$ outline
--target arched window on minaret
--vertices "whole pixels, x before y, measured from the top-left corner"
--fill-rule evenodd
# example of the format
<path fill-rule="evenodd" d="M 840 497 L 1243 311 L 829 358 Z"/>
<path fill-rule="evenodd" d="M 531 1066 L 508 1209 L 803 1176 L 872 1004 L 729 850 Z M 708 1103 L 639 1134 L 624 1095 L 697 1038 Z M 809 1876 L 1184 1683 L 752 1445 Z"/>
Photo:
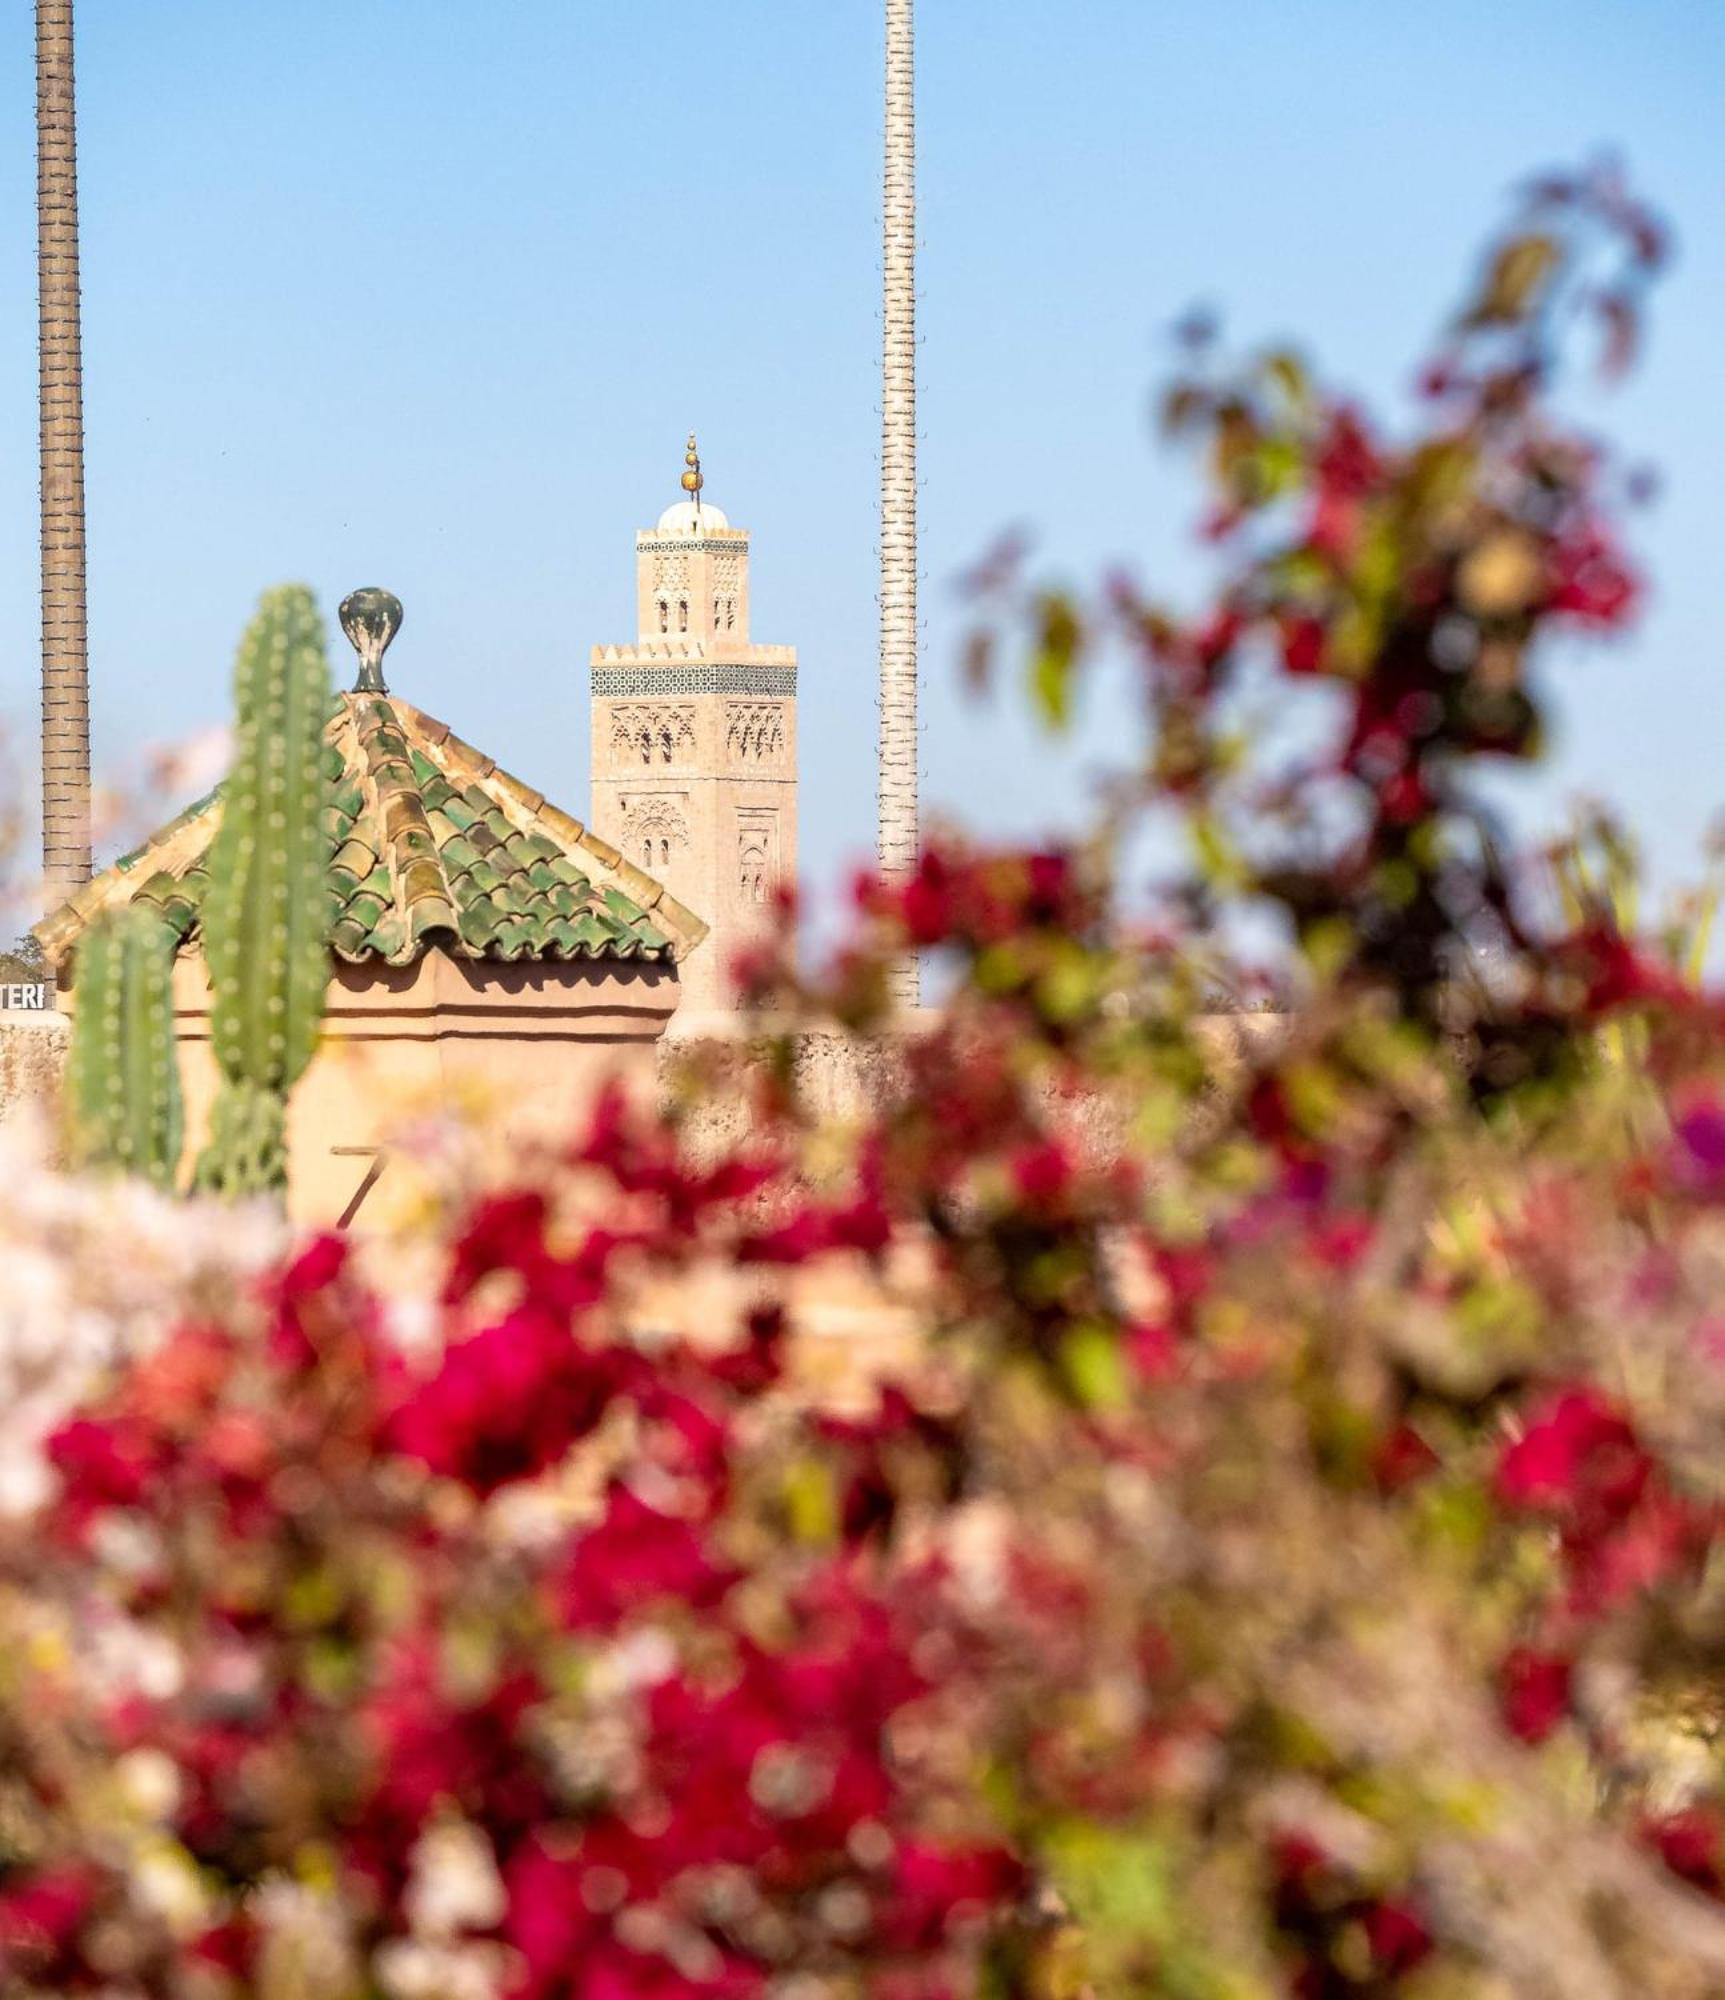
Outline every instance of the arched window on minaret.
<path fill-rule="evenodd" d="M 725 620 L 726 629 L 734 628 L 736 603 L 735 598 L 726 599 Z"/>
<path fill-rule="evenodd" d="M 680 632 L 686 632 L 688 628 L 689 605 L 687 598 L 679 599 L 679 624 L 678 628 Z"/>
<path fill-rule="evenodd" d="M 658 601 L 659 629 L 662 634 L 669 632 L 669 607 L 668 600 L 661 597 Z"/>
<path fill-rule="evenodd" d="M 660 866 L 668 865 L 669 859 L 669 838 L 660 838 Z"/>

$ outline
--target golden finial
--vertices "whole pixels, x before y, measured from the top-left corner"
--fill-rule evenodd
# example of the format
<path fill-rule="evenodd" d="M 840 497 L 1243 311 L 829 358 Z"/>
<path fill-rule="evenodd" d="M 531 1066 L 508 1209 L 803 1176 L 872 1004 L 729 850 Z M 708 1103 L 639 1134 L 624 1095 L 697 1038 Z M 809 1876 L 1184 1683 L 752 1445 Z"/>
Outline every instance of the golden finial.
<path fill-rule="evenodd" d="M 685 461 L 686 468 L 681 477 L 681 486 L 693 499 L 697 511 L 700 505 L 699 495 L 704 483 L 700 468 L 700 461 L 695 435 L 692 431 L 688 437 Z"/>

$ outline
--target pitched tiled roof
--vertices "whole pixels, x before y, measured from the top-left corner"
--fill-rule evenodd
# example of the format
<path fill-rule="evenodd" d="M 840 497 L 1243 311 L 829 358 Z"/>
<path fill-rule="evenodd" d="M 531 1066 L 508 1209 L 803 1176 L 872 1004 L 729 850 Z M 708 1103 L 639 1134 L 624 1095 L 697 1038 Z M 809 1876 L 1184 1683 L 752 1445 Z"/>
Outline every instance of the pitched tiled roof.
<path fill-rule="evenodd" d="M 431 718 L 396 696 L 355 692 L 337 696 L 326 731 L 327 823 L 332 840 L 330 946 L 344 960 L 405 964 L 432 946 L 468 959 L 679 959 L 705 936 L 708 927 L 616 849 Z M 195 936 L 208 877 L 205 863 L 222 812 L 220 787 L 98 877 L 35 930 L 50 960 L 58 963 L 100 911 L 132 900 L 156 905 L 184 942 Z"/>

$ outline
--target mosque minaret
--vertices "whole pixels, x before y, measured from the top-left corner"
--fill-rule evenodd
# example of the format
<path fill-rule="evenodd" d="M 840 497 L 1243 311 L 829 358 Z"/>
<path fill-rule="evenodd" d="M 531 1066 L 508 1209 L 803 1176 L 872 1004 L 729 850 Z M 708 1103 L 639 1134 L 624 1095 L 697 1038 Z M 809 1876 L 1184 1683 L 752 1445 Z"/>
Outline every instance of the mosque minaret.
<path fill-rule="evenodd" d="M 751 643 L 748 533 L 703 499 L 704 479 L 694 436 L 690 436 L 681 483 L 685 497 L 636 535 L 637 637 L 632 645 L 594 646 L 591 655 L 591 817 L 596 830 L 710 924 L 710 936 L 682 963 L 682 1020 L 730 1005 L 729 967 L 737 951 L 774 921 L 776 892 L 796 879 L 797 820 L 795 648 Z"/>

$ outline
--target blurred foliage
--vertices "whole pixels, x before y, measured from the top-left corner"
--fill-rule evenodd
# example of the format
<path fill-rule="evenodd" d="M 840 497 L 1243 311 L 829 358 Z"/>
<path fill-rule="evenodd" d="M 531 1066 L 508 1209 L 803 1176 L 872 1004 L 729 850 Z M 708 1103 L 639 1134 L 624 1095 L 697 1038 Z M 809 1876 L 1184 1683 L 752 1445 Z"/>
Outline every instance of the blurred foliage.
<path fill-rule="evenodd" d="M 44 958 L 40 946 L 32 935 L 24 933 L 9 950 L 0 951 L 0 984 L 33 984 L 45 981 L 48 975 Z"/>
<path fill-rule="evenodd" d="M 931 841 L 910 881 L 864 880 L 845 946 L 812 975 L 769 948 L 744 967 L 764 1053 L 721 1087 L 695 1063 L 668 1116 L 607 1095 L 563 1152 L 465 1207 L 435 1241 L 433 1282 L 404 1298 L 406 1246 L 313 1241 L 115 1369 L 52 1434 L 53 1493 L 6 1549 L 0 1712 L 0 1949 L 14 1991 L 130 1995 L 953 2000 L 1603 2000 L 1724 1995 L 1725 1049 L 1719 999 L 1699 976 L 1711 891 L 1654 936 L 1640 931 L 1628 837 L 1597 819 L 1543 871 L 1517 862 L 1478 797 L 1481 770 L 1539 753 L 1552 633 L 1619 628 L 1638 598 L 1609 457 L 1558 420 L 1547 392 L 1576 325 L 1602 328 L 1608 369 L 1625 363 L 1661 237 L 1616 178 L 1540 180 L 1441 339 L 1412 435 L 1392 440 L 1286 351 L 1230 367 L 1195 320 L 1167 417 L 1203 463 L 1218 588 L 1194 617 L 1117 578 L 1090 595 L 1025 584 L 1010 548 L 978 571 L 977 678 L 1010 642 L 1054 725 L 1105 648 L 1127 648 L 1149 724 L 1135 783 L 1111 786 L 1090 839 L 1056 851 Z M 912 949 L 938 959 L 952 996 L 930 1021 L 879 1045 L 868 1114 L 846 1127 L 800 1081 L 797 1032 L 886 1028 L 887 971 Z M 1237 698 L 1252 673 L 1326 695 L 1331 737 L 1287 763 L 1243 735 Z M 1232 940 L 1241 917 L 1278 925 L 1293 966 L 1285 1011 L 1213 1018 L 1211 996 L 1254 990 Z M 1147 819 L 1185 836 L 1146 922 L 1124 920 L 1115 858 Z M 821 1304 L 903 1335 L 836 1385 Z M 737 1144 L 697 1144 L 718 1087 L 746 1091 Z"/>

